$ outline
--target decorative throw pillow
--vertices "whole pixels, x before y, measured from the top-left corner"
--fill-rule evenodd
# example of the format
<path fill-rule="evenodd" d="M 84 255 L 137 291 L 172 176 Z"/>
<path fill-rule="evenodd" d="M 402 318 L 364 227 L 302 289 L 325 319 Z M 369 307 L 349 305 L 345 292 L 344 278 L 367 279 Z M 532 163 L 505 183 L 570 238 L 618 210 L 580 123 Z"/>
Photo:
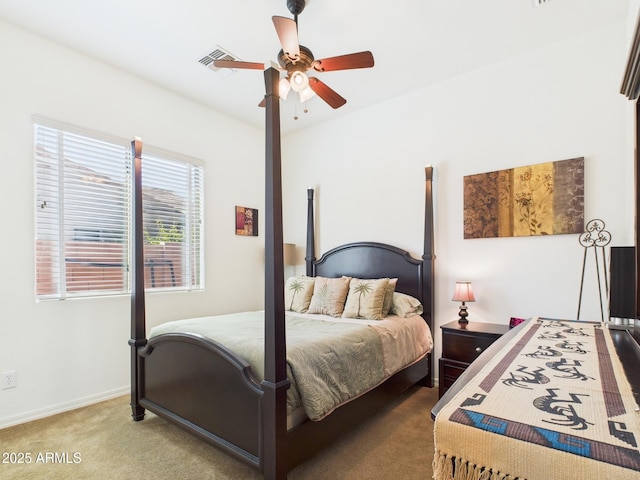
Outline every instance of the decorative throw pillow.
<path fill-rule="evenodd" d="M 404 294 L 398 292 L 394 292 L 393 296 L 391 313 L 401 317 L 408 317 L 416 315 L 421 315 L 423 312 L 423 307 L 419 300 L 414 297 Z"/>
<path fill-rule="evenodd" d="M 351 278 L 348 294 L 342 317 L 347 318 L 357 318 L 379 320 L 383 318 L 382 310 L 386 291 L 389 282 L 389 278 L 377 279 L 365 279 Z"/>
<path fill-rule="evenodd" d="M 288 278 L 285 284 L 285 309 L 289 311 L 293 311 L 301 313 L 306 313 L 309 307 L 314 288 L 315 278 L 302 275 Z"/>
<path fill-rule="evenodd" d="M 385 292 L 382 309 L 382 314 L 383 318 L 387 316 L 391 310 L 393 297 L 397 283 L 398 278 L 389 279 Z"/>
<path fill-rule="evenodd" d="M 342 314 L 351 278 L 344 276 L 340 278 L 315 277 L 314 289 L 309 308 L 307 313 L 322 314 L 338 317 Z"/>

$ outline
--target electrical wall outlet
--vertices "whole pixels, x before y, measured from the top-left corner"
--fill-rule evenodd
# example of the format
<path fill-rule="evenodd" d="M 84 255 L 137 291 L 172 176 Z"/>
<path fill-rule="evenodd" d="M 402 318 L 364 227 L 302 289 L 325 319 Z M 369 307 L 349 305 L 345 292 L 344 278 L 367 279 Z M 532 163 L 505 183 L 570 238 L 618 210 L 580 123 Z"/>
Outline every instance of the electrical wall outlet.
<path fill-rule="evenodd" d="M 3 389 L 8 389 L 13 388 L 17 386 L 17 376 L 15 370 L 11 371 L 8 371 L 0 373 L 0 389 L 5 390 Z"/>

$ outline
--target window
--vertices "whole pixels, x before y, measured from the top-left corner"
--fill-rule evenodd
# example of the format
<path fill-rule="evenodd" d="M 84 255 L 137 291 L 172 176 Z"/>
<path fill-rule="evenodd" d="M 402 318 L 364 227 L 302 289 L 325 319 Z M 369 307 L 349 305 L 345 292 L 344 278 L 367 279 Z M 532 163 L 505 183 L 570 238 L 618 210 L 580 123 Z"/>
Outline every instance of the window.
<path fill-rule="evenodd" d="M 130 281 L 132 204 L 131 179 L 132 159 L 129 141 L 110 138 L 37 118 L 34 124 L 35 156 L 35 218 L 36 298 L 41 299 L 59 299 L 69 297 L 122 294 L 130 292 Z M 142 166 L 145 251 L 145 284 L 147 289 L 193 290 L 203 288 L 203 170 L 197 161 L 143 146 Z"/>

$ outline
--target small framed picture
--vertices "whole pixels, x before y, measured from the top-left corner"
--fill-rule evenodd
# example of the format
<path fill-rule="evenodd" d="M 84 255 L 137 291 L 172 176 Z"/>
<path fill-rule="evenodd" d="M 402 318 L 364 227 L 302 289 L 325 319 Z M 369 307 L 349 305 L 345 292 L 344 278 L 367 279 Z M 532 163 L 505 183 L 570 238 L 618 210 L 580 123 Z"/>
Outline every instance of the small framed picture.
<path fill-rule="evenodd" d="M 246 207 L 236 206 L 235 209 L 235 223 L 236 235 L 249 236 L 258 236 L 258 210 L 256 209 Z"/>

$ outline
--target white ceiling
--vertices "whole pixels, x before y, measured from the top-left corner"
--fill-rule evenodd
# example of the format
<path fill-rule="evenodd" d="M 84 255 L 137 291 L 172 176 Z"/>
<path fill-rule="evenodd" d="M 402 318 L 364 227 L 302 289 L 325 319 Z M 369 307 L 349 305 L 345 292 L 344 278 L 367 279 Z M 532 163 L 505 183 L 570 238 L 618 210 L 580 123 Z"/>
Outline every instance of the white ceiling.
<path fill-rule="evenodd" d="M 335 111 L 316 97 L 307 104 L 309 112 L 305 114 L 298 103 L 299 120 L 293 120 L 297 101 L 291 96 L 282 105 L 282 131 L 286 133 L 357 110 L 393 97 L 593 28 L 626 16 L 629 0 L 548 0 L 544 5 L 533 7 L 534 0 L 309 0 L 299 19 L 299 39 L 318 59 L 370 49 L 376 59 L 373 69 L 340 71 L 317 74 L 320 79 L 347 99 L 347 104 Z M 259 70 L 212 71 L 197 61 L 219 45 L 244 61 L 275 62 L 280 46 L 271 19 L 273 15 L 292 17 L 283 0 L 0 0 L 0 18 L 204 104 L 259 127 L 264 124 L 264 110 L 256 106 L 264 95 L 264 77 Z"/>

